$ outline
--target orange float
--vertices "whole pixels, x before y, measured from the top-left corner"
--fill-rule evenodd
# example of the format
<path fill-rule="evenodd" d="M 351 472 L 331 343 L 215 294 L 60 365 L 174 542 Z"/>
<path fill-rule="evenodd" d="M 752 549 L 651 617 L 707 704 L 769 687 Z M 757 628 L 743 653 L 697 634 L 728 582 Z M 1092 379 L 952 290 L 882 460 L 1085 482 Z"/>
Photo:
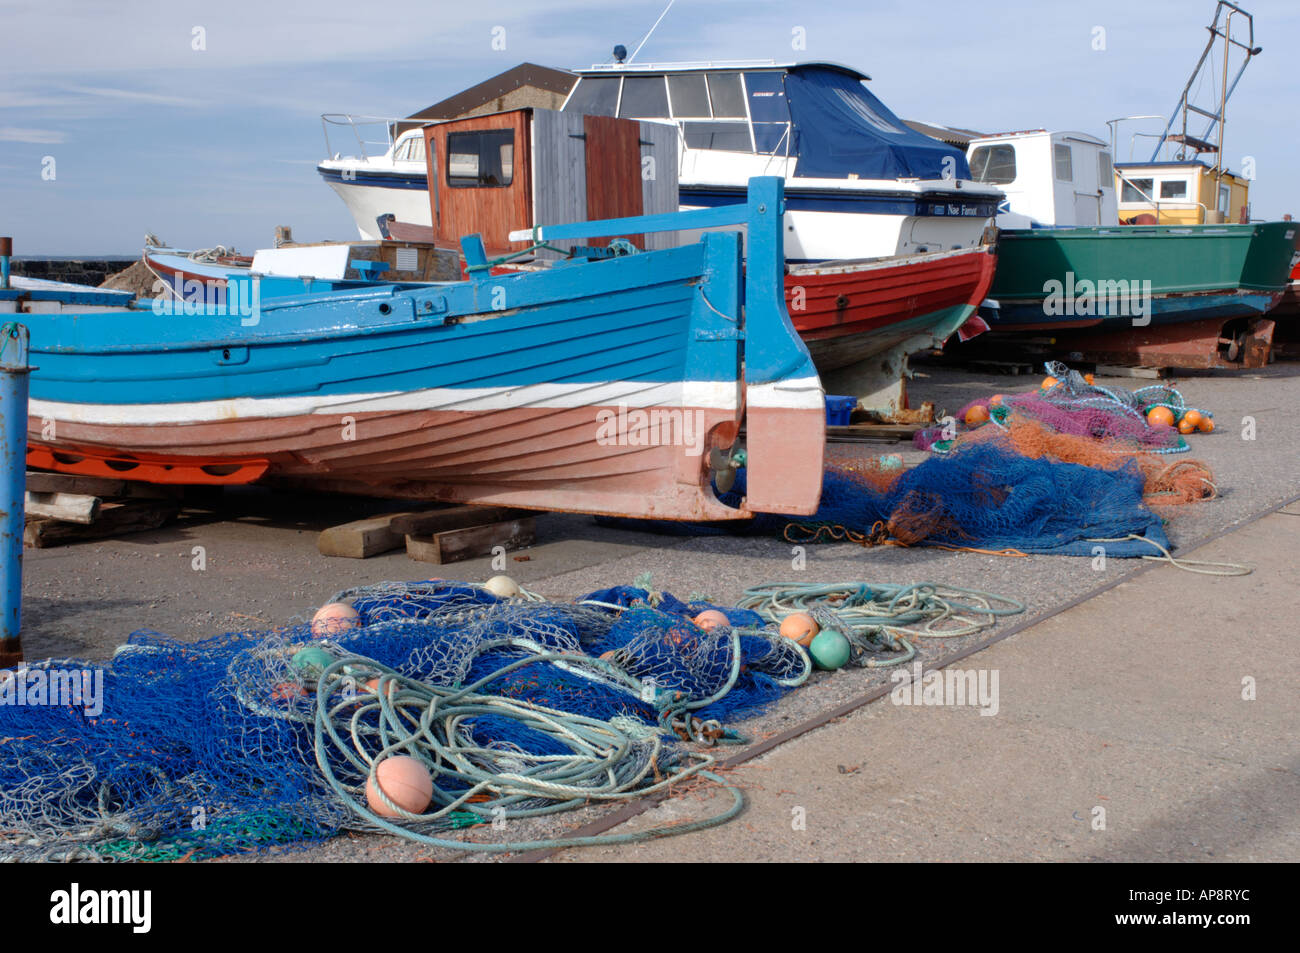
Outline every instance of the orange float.
<path fill-rule="evenodd" d="M 781 621 L 779 629 L 780 635 L 793 640 L 806 648 L 821 629 L 818 624 L 809 614 L 798 612 L 787 616 Z"/>
<path fill-rule="evenodd" d="M 1146 415 L 1147 422 L 1149 426 L 1173 426 L 1175 423 L 1175 416 L 1172 410 L 1167 407 L 1161 406 L 1157 406 L 1150 409 Z"/>

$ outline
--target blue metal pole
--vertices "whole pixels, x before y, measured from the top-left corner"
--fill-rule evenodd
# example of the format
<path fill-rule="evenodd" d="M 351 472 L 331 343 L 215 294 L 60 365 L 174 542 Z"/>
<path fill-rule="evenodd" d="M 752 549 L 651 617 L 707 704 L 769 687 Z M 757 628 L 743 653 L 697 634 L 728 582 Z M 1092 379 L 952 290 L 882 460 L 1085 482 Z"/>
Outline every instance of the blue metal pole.
<path fill-rule="evenodd" d="M 10 285 L 11 258 L 12 252 L 12 239 L 8 237 L 0 237 L 0 290 L 8 290 Z"/>
<path fill-rule="evenodd" d="M 28 388 L 30 368 L 28 361 L 28 329 L 17 322 L 8 322 L 0 328 L 0 578 L 3 588 L 0 622 L 0 658 L 11 656 L 21 657 L 20 643 L 22 590 L 22 555 L 25 513 L 26 440 L 28 415 Z"/>

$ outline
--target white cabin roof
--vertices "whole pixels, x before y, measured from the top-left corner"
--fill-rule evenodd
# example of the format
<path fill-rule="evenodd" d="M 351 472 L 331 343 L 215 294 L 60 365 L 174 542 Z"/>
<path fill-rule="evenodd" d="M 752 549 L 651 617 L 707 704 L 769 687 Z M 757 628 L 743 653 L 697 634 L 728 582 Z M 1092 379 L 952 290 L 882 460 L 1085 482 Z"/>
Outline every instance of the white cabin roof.
<path fill-rule="evenodd" d="M 822 67 L 836 70 L 850 75 L 860 80 L 870 81 L 871 77 L 850 66 L 832 61 L 779 62 L 770 60 L 695 61 L 668 63 L 617 63 L 595 64 L 589 67 L 572 69 L 578 76 L 645 72 L 660 73 L 729 70 L 771 70 L 782 71 L 810 67 Z"/>
<path fill-rule="evenodd" d="M 1086 132 L 1065 130 L 1050 132 L 1045 129 L 1019 131 L 998 133 L 982 136 L 972 140 L 972 145 L 988 141 L 1049 136 L 1054 139 L 1065 138 L 1100 146 L 1109 146 L 1108 142 Z"/>

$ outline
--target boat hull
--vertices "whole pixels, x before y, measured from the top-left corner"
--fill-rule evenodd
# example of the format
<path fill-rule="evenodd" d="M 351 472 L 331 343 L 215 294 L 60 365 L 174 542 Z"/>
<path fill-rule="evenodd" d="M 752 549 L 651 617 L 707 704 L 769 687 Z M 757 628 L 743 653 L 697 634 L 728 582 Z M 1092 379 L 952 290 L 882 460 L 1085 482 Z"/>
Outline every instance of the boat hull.
<path fill-rule="evenodd" d="M 997 198 L 985 191 L 927 191 L 923 183 L 900 189 L 900 183 L 853 181 L 808 186 L 792 179 L 787 190 L 787 210 L 785 218 L 787 259 L 796 264 L 925 254 L 953 248 L 971 248 L 980 245 L 986 230 L 996 216 Z M 680 188 L 682 208 L 709 208 L 743 201 L 743 186 L 699 185 L 684 180 Z"/>
<path fill-rule="evenodd" d="M 787 306 L 796 329 L 807 344 L 820 373 L 834 371 L 875 357 L 904 344 L 915 350 L 939 346 L 969 320 L 982 300 L 986 298 L 994 275 L 997 257 L 992 245 L 977 248 L 874 262 L 839 262 L 813 266 L 793 266 L 785 278 Z"/>
<path fill-rule="evenodd" d="M 259 299 L 257 276 L 230 278 L 222 308 L 156 302 L 154 310 L 28 314 L 35 355 L 28 437 L 34 466 L 163 483 L 281 481 L 394 496 L 678 519 L 742 519 L 756 512 L 813 512 L 819 499 L 824 421 L 823 392 L 806 350 L 790 325 L 780 293 L 779 180 L 755 180 L 769 184 L 750 210 L 751 268 L 745 277 L 739 233 L 712 233 L 694 245 L 603 261 L 449 283 L 385 284 Z M 751 492 L 741 509 L 724 506 L 710 489 L 709 450 L 734 446 L 743 422 L 749 435 Z"/>
<path fill-rule="evenodd" d="M 1279 222 L 1254 225 L 1180 227 L 1168 226 L 1138 226 L 1005 230 L 999 234 L 999 263 L 990 294 L 1000 305 L 988 320 L 992 329 L 1042 330 L 1099 327 L 1118 329 L 1137 326 L 1146 318 L 1156 324 L 1263 314 L 1272 307 L 1285 289 L 1298 227 L 1293 223 Z M 1149 314 L 1140 313 L 1149 300 Z"/>
<path fill-rule="evenodd" d="M 56 447 L 33 440 L 33 460 L 71 472 L 166 482 L 171 471 L 184 483 L 275 481 L 396 497 L 579 511 L 627 513 L 633 509 L 666 518 L 684 518 L 682 514 L 717 510 L 698 490 L 705 477 L 704 454 L 711 444 L 735 440 L 737 408 L 661 404 L 632 407 L 622 402 L 579 406 L 509 407 L 492 410 L 416 410 L 328 412 L 276 416 L 270 407 L 262 417 L 255 405 L 241 419 L 162 425 L 58 422 Z M 31 416 L 28 432 L 38 435 L 50 416 Z M 611 439 L 596 438 L 604 424 Z M 212 479 L 193 474 L 196 467 Z"/>
<path fill-rule="evenodd" d="M 998 268 L 990 294 L 998 307 L 982 310 L 991 332 L 974 345 L 958 346 L 958 352 L 983 356 L 1010 355 L 1018 350 L 1097 362 L 1193 368 L 1250 368 L 1267 363 L 1276 323 L 1265 315 L 1276 306 L 1285 291 L 1298 228 L 1290 222 L 1249 225 L 1092 227 L 1003 231 L 1000 235 Z"/>
<path fill-rule="evenodd" d="M 406 172 L 342 168 L 340 162 L 318 165 L 318 171 L 322 178 L 340 197 L 356 225 L 359 237 L 364 240 L 378 240 L 384 237 L 377 220 L 390 214 L 400 221 L 431 228 L 433 223 L 426 174 L 423 170 Z"/>

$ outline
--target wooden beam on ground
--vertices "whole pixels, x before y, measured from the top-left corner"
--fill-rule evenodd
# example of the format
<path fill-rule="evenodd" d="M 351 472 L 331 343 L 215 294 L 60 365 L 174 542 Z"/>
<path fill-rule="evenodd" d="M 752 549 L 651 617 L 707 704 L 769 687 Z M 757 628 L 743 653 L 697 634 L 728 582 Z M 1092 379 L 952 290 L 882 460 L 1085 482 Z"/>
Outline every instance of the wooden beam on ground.
<path fill-rule="evenodd" d="M 408 530 L 404 521 L 413 520 L 443 512 L 440 508 L 433 510 L 408 511 L 383 514 L 331 527 L 321 532 L 318 538 L 318 550 L 322 555 L 352 558 L 366 558 L 403 548 Z M 462 507 L 456 509 L 476 509 L 472 507 Z"/>
<path fill-rule="evenodd" d="M 419 561 L 441 564 L 456 562 L 490 554 L 499 546 L 511 551 L 533 543 L 536 537 L 535 518 L 530 517 L 439 532 L 432 535 L 410 535 L 406 537 L 407 554 L 411 558 Z"/>
<path fill-rule="evenodd" d="M 25 512 L 28 517 L 45 517 L 85 525 L 93 523 L 97 515 L 102 501 L 96 496 L 62 492 L 35 492 L 27 490 L 25 500 Z"/>
<path fill-rule="evenodd" d="M 853 424 L 845 426 L 826 426 L 826 440 L 830 442 L 889 441 L 910 441 L 918 430 L 924 429 L 924 425 L 912 424 Z"/>
<path fill-rule="evenodd" d="M 405 536 L 417 535 L 428 536 L 447 531 L 520 519 L 536 515 L 536 511 L 503 506 L 484 506 L 462 505 L 412 514 L 402 514 L 393 521 L 393 530 Z"/>
<path fill-rule="evenodd" d="M 1139 378 L 1144 379 L 1161 379 L 1168 376 L 1168 368 L 1152 366 L 1139 366 L 1096 364 L 1095 376 Z"/>
<path fill-rule="evenodd" d="M 184 488 L 179 486 L 148 484 L 143 482 L 81 475 L 29 470 L 26 474 L 26 488 L 29 492 L 81 494 L 103 498 L 120 497 L 147 498 L 178 498 L 182 493 Z"/>
<path fill-rule="evenodd" d="M 25 543 L 36 548 L 43 548 L 73 542 L 111 537 L 158 528 L 175 517 L 180 511 L 180 504 L 171 500 L 133 500 L 122 502 L 102 503 L 95 522 L 87 526 L 53 519 L 37 518 L 27 523 L 24 534 Z"/>

